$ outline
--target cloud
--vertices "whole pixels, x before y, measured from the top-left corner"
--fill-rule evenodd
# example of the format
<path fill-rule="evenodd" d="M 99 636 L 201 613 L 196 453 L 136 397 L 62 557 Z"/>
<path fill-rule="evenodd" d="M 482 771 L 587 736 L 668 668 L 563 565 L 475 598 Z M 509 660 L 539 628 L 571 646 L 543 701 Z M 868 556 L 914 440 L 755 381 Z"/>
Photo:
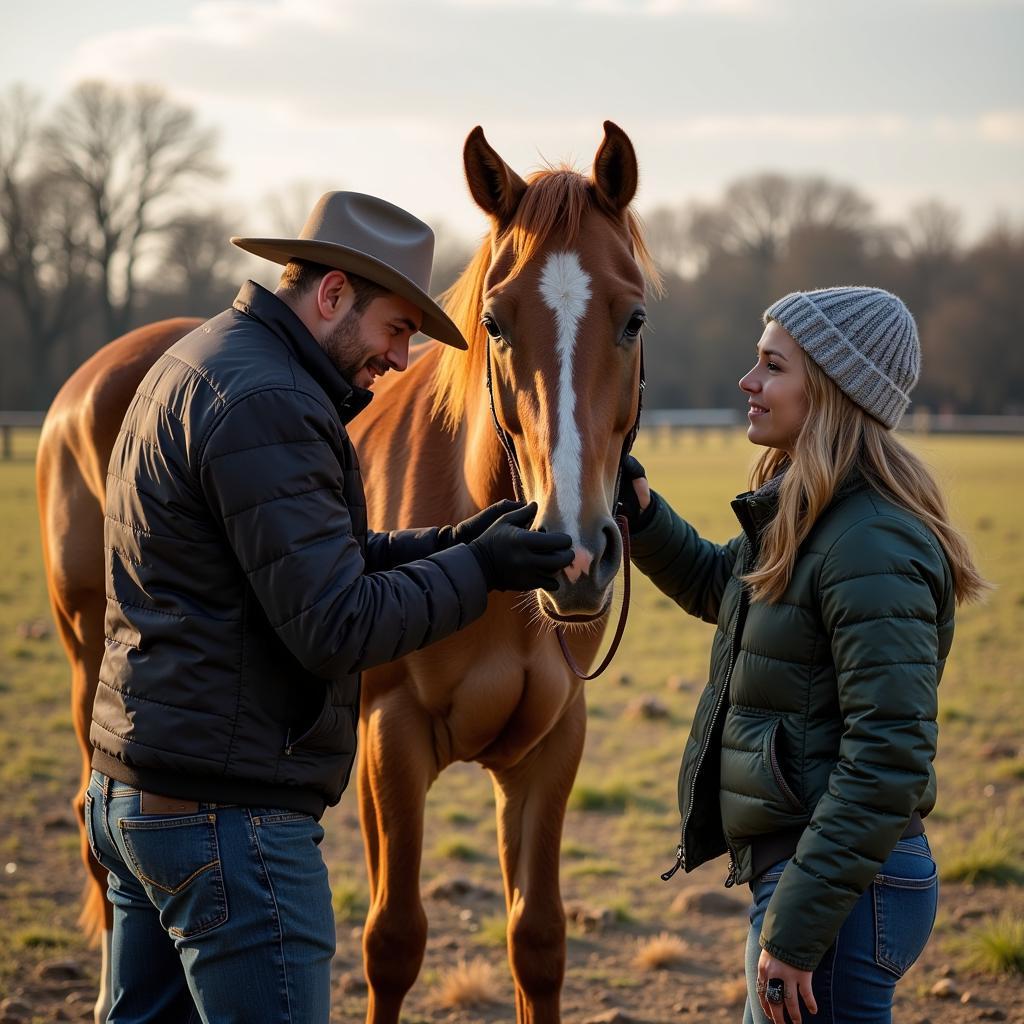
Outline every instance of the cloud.
<path fill-rule="evenodd" d="M 661 130 L 673 138 L 683 140 L 745 139 L 761 141 L 767 139 L 788 139 L 809 142 L 818 141 L 823 142 L 864 137 L 883 138 L 896 138 L 908 131 L 910 123 L 905 116 L 888 113 L 860 115 L 798 115 L 780 114 L 690 117 L 661 122 Z"/>
<path fill-rule="evenodd" d="M 276 0 L 246 3 L 235 0 L 205 0 L 192 6 L 184 23 L 158 23 L 145 27 L 105 32 L 83 41 L 63 71 L 68 83 L 95 76 L 116 81 L 161 81 L 182 84 L 181 93 L 194 95 L 284 91 L 288 78 L 279 76 L 279 70 L 290 76 L 302 68 L 301 54 L 313 52 L 319 58 L 306 68 L 307 75 L 315 73 L 320 55 L 326 55 L 352 28 L 351 3 L 333 3 L 328 0 Z"/>
<path fill-rule="evenodd" d="M 446 4 L 454 7 L 480 9 L 515 8 L 552 8 L 557 6 L 574 11 L 619 16 L 664 17 L 689 14 L 745 15 L 766 12 L 771 8 L 771 0 L 445 0 Z"/>
<path fill-rule="evenodd" d="M 611 15 L 659 17 L 671 17 L 679 15 L 705 15 L 746 16 L 770 13 L 769 0 L 576 0 L 575 6 L 582 11 Z"/>
<path fill-rule="evenodd" d="M 969 95 L 934 74 L 942 47 L 908 46 L 908 7 L 885 34 L 867 34 L 862 18 L 833 11 L 833 0 L 822 0 L 813 17 L 795 18 L 792 0 L 245 0 L 200 0 L 172 18 L 143 27 L 101 32 L 83 41 L 65 68 L 65 86 L 85 77 L 161 83 L 202 112 L 244 110 L 318 130 L 385 122 L 461 126 L 518 121 L 540 128 L 585 120 L 594 124 L 609 116 L 626 126 L 647 120 L 667 121 L 675 135 L 710 140 L 749 131 L 758 139 L 779 133 L 792 138 L 832 140 L 850 136 L 887 137 L 928 117 L 951 116 L 956 133 L 963 118 L 1018 103 L 1002 81 L 993 81 L 989 95 Z M 992 140 L 1017 130 L 996 120 L 980 136 Z M 848 40 L 845 47 L 831 45 L 838 35 Z M 780 59 L 799 49 L 800 61 Z"/>
<path fill-rule="evenodd" d="M 992 111 L 982 115 L 977 121 L 977 129 L 979 137 L 986 141 L 1003 144 L 1019 144 L 1024 143 L 1024 110 Z"/>

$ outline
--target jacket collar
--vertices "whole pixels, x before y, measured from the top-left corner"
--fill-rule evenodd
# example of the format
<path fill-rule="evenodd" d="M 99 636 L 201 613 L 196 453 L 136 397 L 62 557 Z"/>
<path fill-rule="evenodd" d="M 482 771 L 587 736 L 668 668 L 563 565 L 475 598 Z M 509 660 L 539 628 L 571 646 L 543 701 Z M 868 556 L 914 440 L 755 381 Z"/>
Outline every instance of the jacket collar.
<path fill-rule="evenodd" d="M 740 494 L 731 502 L 731 506 L 744 532 L 756 550 L 760 536 L 770 523 L 778 508 L 778 498 L 785 471 L 783 470 L 770 479 L 756 491 L 747 491 Z"/>
<path fill-rule="evenodd" d="M 233 308 L 265 325 L 286 345 L 295 357 L 324 389 L 332 400 L 343 423 L 347 423 L 368 405 L 373 396 L 371 391 L 353 386 L 347 382 L 330 360 L 326 353 L 294 311 L 281 299 L 252 280 L 248 280 L 242 287 L 233 303 Z"/>
<path fill-rule="evenodd" d="M 743 530 L 756 550 L 761 535 L 765 531 L 777 512 L 779 495 L 785 472 L 785 468 L 755 491 L 748 491 L 738 495 L 730 504 Z M 828 507 L 834 506 L 837 502 L 850 494 L 869 485 L 860 470 L 854 467 L 839 484 Z"/>

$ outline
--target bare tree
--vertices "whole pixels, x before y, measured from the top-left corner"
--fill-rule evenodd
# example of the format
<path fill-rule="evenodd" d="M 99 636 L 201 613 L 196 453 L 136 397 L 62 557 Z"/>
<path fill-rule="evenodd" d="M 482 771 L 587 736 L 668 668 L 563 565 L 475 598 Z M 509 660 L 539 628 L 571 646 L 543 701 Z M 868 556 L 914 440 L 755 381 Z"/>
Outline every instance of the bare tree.
<path fill-rule="evenodd" d="M 138 263 L 149 237 L 167 228 L 170 202 L 196 179 L 214 177 L 220 172 L 213 160 L 214 132 L 200 128 L 192 111 L 171 101 L 161 90 L 143 85 L 124 90 L 97 80 L 80 84 L 58 109 L 45 137 L 49 166 L 87 211 L 92 227 L 88 254 L 99 280 L 101 301 L 109 335 L 121 334 L 130 324 L 136 293 Z"/>
<path fill-rule="evenodd" d="M 40 402 L 49 395 L 48 362 L 54 346 L 79 310 L 89 285 L 85 245 L 85 226 L 82 210 L 54 176 L 35 162 L 41 132 L 39 99 L 17 85 L 0 98 L 0 285 L 10 292 L 24 319 L 31 401 Z"/>
<path fill-rule="evenodd" d="M 738 180 L 727 188 L 722 205 L 726 219 L 723 225 L 723 241 L 738 250 L 747 252 L 763 264 L 771 264 L 777 258 L 792 225 L 791 213 L 793 205 L 794 184 L 792 180 L 779 174 L 763 173 Z"/>
<path fill-rule="evenodd" d="M 934 199 L 917 204 L 910 209 L 904 223 L 895 235 L 896 246 L 904 253 L 908 271 L 908 281 L 915 306 L 922 315 L 935 306 L 952 283 L 960 260 L 960 240 L 962 220 L 959 212 Z"/>
<path fill-rule="evenodd" d="M 794 232 L 811 228 L 833 229 L 842 232 L 865 233 L 871 227 L 872 205 L 852 188 L 831 182 L 821 177 L 791 177 L 776 173 L 760 173 L 739 179 L 728 186 L 720 203 L 697 211 L 691 222 L 691 238 L 698 248 L 717 248 L 730 253 L 747 255 L 764 268 L 774 265 L 783 257 L 787 245 Z"/>
<path fill-rule="evenodd" d="M 850 232 L 864 232 L 870 223 L 873 212 L 872 204 L 852 188 L 818 176 L 794 179 L 789 216 L 790 230 L 802 228 L 819 228 Z"/>
<path fill-rule="evenodd" d="M 230 244 L 230 238 L 238 229 L 221 210 L 209 210 L 204 212 L 183 214 L 169 224 L 164 234 L 161 264 L 154 278 L 161 292 L 171 292 L 177 297 L 184 315 L 212 315 L 225 305 L 224 299 L 235 289 L 243 252 Z"/>
<path fill-rule="evenodd" d="M 272 232 L 282 237 L 292 238 L 296 237 L 319 198 L 325 193 L 342 187 L 337 183 L 331 183 L 324 180 L 315 181 L 307 179 L 294 181 L 269 195 L 264 202 L 269 214 Z M 245 227 L 246 233 L 251 230 Z"/>
<path fill-rule="evenodd" d="M 662 271 L 681 275 L 685 269 L 690 248 L 689 230 L 692 208 L 661 205 L 649 211 L 643 218 L 647 245 L 656 262 Z"/>
<path fill-rule="evenodd" d="M 903 237 L 910 258 L 922 258 L 932 261 L 949 259 L 959 248 L 962 225 L 962 217 L 959 212 L 937 200 L 932 199 L 914 206 L 908 211 Z"/>

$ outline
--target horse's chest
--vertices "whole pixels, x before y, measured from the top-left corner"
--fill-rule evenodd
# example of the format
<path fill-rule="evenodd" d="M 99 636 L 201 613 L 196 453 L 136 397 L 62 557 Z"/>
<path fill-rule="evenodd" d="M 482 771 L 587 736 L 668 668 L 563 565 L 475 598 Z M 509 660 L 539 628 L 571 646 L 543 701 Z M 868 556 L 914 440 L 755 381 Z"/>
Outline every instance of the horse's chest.
<path fill-rule="evenodd" d="M 478 759 L 486 750 L 504 761 L 515 761 L 527 752 L 549 732 L 558 721 L 575 692 L 576 682 L 561 659 L 556 645 L 541 641 L 527 658 L 511 657 L 511 652 L 497 648 L 480 653 L 470 662 L 463 663 L 458 674 L 443 681 L 413 671 L 420 703 L 434 718 L 442 720 L 450 743 L 449 761 Z M 445 691 L 446 699 L 438 700 L 439 695 Z"/>

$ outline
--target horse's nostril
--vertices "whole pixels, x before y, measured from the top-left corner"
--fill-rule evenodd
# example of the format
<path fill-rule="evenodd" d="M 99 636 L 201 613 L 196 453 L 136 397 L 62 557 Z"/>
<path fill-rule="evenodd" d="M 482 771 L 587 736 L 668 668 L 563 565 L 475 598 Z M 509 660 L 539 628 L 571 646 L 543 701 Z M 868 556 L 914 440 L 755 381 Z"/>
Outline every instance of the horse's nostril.
<path fill-rule="evenodd" d="M 595 582 L 600 586 L 605 586 L 615 574 L 618 568 L 621 555 L 621 538 L 617 527 L 612 522 L 602 527 L 601 534 L 603 547 L 597 560 L 598 566 L 595 574 Z"/>
<path fill-rule="evenodd" d="M 619 555 L 620 535 L 616 526 L 608 525 L 602 528 L 602 533 L 605 542 L 603 551 L 601 556 L 602 561 L 609 559 L 617 562 Z"/>

